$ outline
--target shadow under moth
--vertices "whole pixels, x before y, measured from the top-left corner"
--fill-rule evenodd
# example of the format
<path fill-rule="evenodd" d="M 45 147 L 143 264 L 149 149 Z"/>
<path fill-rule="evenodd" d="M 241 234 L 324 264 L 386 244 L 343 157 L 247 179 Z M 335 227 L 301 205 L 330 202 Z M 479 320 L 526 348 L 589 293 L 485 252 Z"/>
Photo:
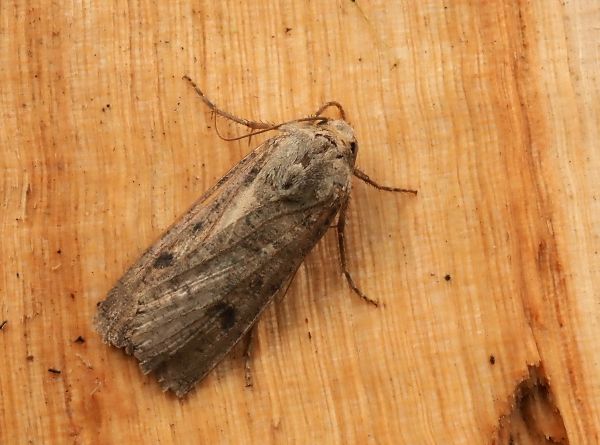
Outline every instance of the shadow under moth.
<path fill-rule="evenodd" d="M 379 189 L 413 193 L 417 191 L 381 186 L 355 167 L 358 146 L 352 128 L 345 119 L 344 110 L 338 102 L 326 102 L 315 115 L 275 125 L 242 119 L 215 107 L 188 76 L 184 76 L 214 114 L 250 128 L 248 136 L 276 129 L 280 134 L 267 140 L 247 155 L 197 201 L 122 277 L 98 306 L 95 325 L 103 340 L 134 355 L 144 373 L 153 372 L 164 390 L 171 390 L 180 398 L 208 374 L 252 328 L 269 303 L 286 292 L 288 285 L 304 258 L 335 221 L 342 269 L 351 288 L 365 300 L 376 305 L 356 285 L 347 269 L 344 233 L 345 217 L 353 175 Z M 342 118 L 332 119 L 321 115 L 329 107 L 337 107 Z"/>

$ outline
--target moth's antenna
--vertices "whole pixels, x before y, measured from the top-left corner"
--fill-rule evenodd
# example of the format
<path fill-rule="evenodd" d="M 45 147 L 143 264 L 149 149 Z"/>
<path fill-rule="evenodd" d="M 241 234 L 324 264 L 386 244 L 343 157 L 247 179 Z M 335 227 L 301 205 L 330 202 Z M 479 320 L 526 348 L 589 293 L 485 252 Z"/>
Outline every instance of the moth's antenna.
<path fill-rule="evenodd" d="M 346 120 L 345 113 L 345 112 L 342 106 L 339 102 L 335 101 L 330 101 L 325 103 L 319 108 L 315 114 L 315 116 L 318 116 L 324 112 L 327 108 L 331 107 L 335 107 L 339 110 L 342 120 Z"/>
<path fill-rule="evenodd" d="M 253 121 L 238 117 L 219 108 L 209 100 L 192 79 L 188 76 L 184 74 L 183 79 L 188 81 L 202 100 L 210 109 L 214 113 L 232 121 L 240 124 L 252 129 L 265 129 L 270 128 L 274 125 L 268 123 Z"/>
<path fill-rule="evenodd" d="M 318 115 L 329 106 L 337 106 L 344 116 L 343 109 L 339 103 L 335 102 L 329 102 L 322 107 L 316 115 L 304 118 L 296 119 L 278 124 L 267 123 L 263 122 L 253 121 L 238 117 L 219 108 L 209 100 L 192 79 L 188 76 L 184 74 L 183 79 L 188 81 L 203 101 L 215 115 L 215 129 L 220 138 L 226 141 L 233 141 L 251 137 L 258 134 L 277 129 L 284 125 L 297 122 L 312 121 L 326 121 L 330 119 Z M 248 134 L 242 136 L 231 138 L 223 137 L 218 130 L 216 117 L 217 115 L 257 131 L 253 131 Z"/>
<path fill-rule="evenodd" d="M 226 141 L 234 141 L 252 137 L 252 136 L 270 131 L 279 129 L 281 126 L 292 123 L 300 122 L 313 121 L 317 120 L 322 121 L 326 121 L 330 119 L 318 116 L 310 116 L 312 117 L 301 118 L 270 126 L 270 127 L 253 131 L 245 135 L 240 136 L 231 138 L 228 138 L 221 135 L 218 130 L 215 121 L 215 128 L 220 138 Z"/>

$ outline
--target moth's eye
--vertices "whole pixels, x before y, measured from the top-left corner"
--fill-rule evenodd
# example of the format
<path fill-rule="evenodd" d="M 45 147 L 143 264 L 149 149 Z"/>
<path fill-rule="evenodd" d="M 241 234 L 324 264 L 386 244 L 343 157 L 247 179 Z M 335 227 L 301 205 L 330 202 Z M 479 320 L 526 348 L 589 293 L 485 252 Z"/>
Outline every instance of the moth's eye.
<path fill-rule="evenodd" d="M 353 141 L 353 142 L 350 143 L 350 149 L 352 153 L 352 154 L 356 154 L 357 148 L 357 143 Z"/>

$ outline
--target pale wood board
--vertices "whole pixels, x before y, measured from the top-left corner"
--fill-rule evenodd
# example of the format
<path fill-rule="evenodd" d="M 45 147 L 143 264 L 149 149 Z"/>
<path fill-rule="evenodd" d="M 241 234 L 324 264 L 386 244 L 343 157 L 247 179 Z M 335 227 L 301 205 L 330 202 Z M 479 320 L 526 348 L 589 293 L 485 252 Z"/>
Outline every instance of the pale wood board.
<path fill-rule="evenodd" d="M 0 443 L 78 443 L 469 444 L 506 443 L 519 435 L 502 429 L 523 410 L 520 386 L 534 368 L 547 378 L 546 410 L 555 420 L 524 416 L 524 428 L 540 440 L 547 434 L 559 443 L 594 444 L 600 442 L 600 56 L 600 4 L 596 1 L 288 1 L 54 2 L 0 1 L 0 321 L 7 320 L 0 334 Z M 341 276 L 334 230 L 329 232 L 301 266 L 285 298 L 269 310 L 260 323 L 254 357 L 254 388 L 245 388 L 240 353 L 225 361 L 183 401 L 162 392 L 151 376 L 142 376 L 134 359 L 103 344 L 90 326 L 96 305 L 126 269 L 194 200 L 251 149 L 247 141 L 228 143 L 218 139 L 209 113 L 181 77 L 188 73 L 220 106 L 240 116 L 277 122 L 307 115 L 328 99 L 343 103 L 360 143 L 358 165 L 381 183 L 418 188 L 418 197 L 380 192 L 355 180 L 348 229 L 351 271 L 364 290 L 384 304 L 375 310 L 354 296 Z M 242 134 L 243 129 L 221 122 L 227 134 Z"/>

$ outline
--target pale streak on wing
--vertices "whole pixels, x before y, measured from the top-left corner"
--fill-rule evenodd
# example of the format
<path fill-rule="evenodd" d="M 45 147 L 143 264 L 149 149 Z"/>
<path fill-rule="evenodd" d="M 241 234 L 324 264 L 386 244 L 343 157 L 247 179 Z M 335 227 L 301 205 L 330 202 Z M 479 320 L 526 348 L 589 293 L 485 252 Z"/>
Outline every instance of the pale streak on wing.
<path fill-rule="evenodd" d="M 235 195 L 236 189 L 240 187 L 245 174 L 253 165 L 261 164 L 276 145 L 276 140 L 272 139 L 259 146 L 245 157 L 212 187 L 199 198 L 182 218 L 173 225 L 162 238 L 150 247 L 134 265 L 130 268 L 109 293 L 106 300 L 100 304 L 95 320 L 95 326 L 105 341 L 119 347 L 126 346 L 125 334 L 128 320 L 135 316 L 137 309 L 137 295 L 143 294 L 153 283 L 147 283 L 144 274 L 150 271 L 157 271 L 151 265 L 156 259 L 158 253 L 167 248 L 178 243 L 186 249 L 192 251 L 211 233 L 212 225 L 209 216 L 215 221 L 222 211 Z M 181 232 L 188 230 L 192 232 L 198 223 L 203 226 L 190 237 L 183 236 Z"/>
<path fill-rule="evenodd" d="M 197 264 L 192 271 L 184 271 L 185 277 L 174 276 L 173 280 L 180 281 L 175 288 L 173 283 L 164 283 L 164 289 L 158 291 L 163 295 L 141 306 L 131 328 L 131 341 L 134 351 L 151 356 L 168 353 L 181 347 L 193 336 L 200 335 L 208 336 L 209 332 L 204 332 L 204 328 L 210 328 L 217 325 L 206 310 L 209 306 L 226 300 L 238 309 L 254 309 L 258 302 L 247 305 L 228 298 L 229 294 L 240 287 L 247 289 L 248 285 L 240 286 L 246 280 L 256 275 L 278 256 L 280 250 L 307 238 L 306 232 L 312 232 L 312 228 L 303 226 L 297 217 L 302 213 L 297 212 L 287 215 L 274 215 L 255 230 L 268 230 L 272 236 L 270 244 L 264 244 L 260 241 L 249 249 L 267 246 L 273 248 L 270 255 L 249 254 L 246 250 L 237 256 L 235 250 L 243 249 L 240 245 L 241 239 L 233 243 L 228 250 L 228 255 L 236 259 L 224 271 L 219 264 L 217 268 L 203 267 L 207 264 Z M 270 301 L 272 294 L 247 295 L 248 299 Z M 239 319 L 250 321 L 255 318 L 250 314 L 239 313 Z M 283 216 L 290 219 L 288 224 L 276 224 Z M 274 230 L 285 226 L 285 230 Z M 273 223 L 273 227 L 268 226 L 268 222 Z M 278 248 L 277 244 L 286 243 Z M 243 260 L 243 267 L 239 267 Z"/>

